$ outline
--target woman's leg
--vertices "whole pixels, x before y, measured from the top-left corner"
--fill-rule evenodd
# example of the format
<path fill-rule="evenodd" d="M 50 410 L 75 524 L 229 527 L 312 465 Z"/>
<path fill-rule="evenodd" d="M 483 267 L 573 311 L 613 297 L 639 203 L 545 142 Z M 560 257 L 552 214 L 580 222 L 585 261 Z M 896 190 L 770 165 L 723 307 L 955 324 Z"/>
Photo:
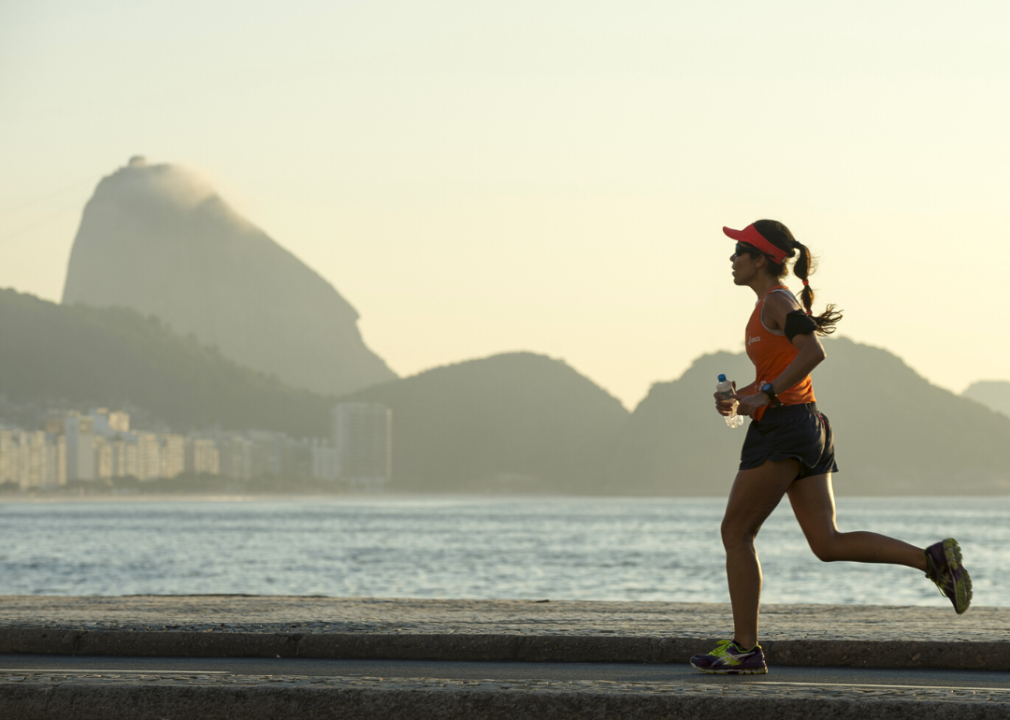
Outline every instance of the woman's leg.
<path fill-rule="evenodd" d="M 775 508 L 799 472 L 799 461 L 790 459 L 782 461 L 766 461 L 761 467 L 739 471 L 731 490 L 721 530 L 726 556 L 727 576 L 734 618 L 735 632 L 734 638 L 745 650 L 757 645 L 759 604 L 762 579 L 760 565 L 754 545 L 754 540 L 763 523 Z"/>
<path fill-rule="evenodd" d="M 923 550 L 904 542 L 875 533 L 862 531 L 842 533 L 837 530 L 835 508 L 830 473 L 805 478 L 792 483 L 787 492 L 795 515 L 814 554 L 823 562 L 846 561 L 903 565 L 926 572 L 926 558 Z"/>

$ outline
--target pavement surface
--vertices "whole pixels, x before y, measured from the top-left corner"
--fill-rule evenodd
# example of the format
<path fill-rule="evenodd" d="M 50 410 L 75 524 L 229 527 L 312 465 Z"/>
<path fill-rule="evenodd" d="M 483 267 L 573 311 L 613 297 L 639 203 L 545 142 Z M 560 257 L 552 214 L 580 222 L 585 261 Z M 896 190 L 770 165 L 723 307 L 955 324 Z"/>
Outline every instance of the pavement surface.
<path fill-rule="evenodd" d="M 477 662 L 223 658 L 137 658 L 129 657 L 24 655 L 0 655 L 0 678 L 21 674 L 52 673 L 83 676 L 96 674 L 171 675 L 189 674 L 288 677 L 354 677 L 427 679 L 436 678 L 457 681 L 490 680 L 501 682 L 549 681 L 554 682 L 681 683 L 698 686 L 722 683 L 828 687 L 833 686 L 855 687 L 868 686 L 931 690 L 937 688 L 1010 691 L 1010 672 L 841 668 L 773 667 L 768 675 L 731 677 L 705 675 L 684 664 L 666 665 L 653 664 Z"/>
<path fill-rule="evenodd" d="M 528 664 L 361 662 L 286 660 L 218 660 L 74 658 L 61 658 L 3 657 L 0 672 L 0 716 L 29 720 L 45 718 L 164 720 L 198 717 L 206 719 L 257 720 L 268 718 L 387 720 L 398 718 L 458 720 L 550 720 L 575 717 L 606 718 L 702 718 L 743 713 L 782 720 L 857 720 L 1004 718 L 1010 716 L 1010 692 L 1006 674 L 929 671 L 889 671 L 844 669 L 780 670 L 763 677 L 705 676 L 682 667 Z M 283 674 L 261 674 L 267 670 L 281 670 Z M 16 659 L 25 667 L 10 667 Z"/>
<path fill-rule="evenodd" d="M 729 632 L 733 622 L 729 605 L 665 603 L 368 599 L 243 596 L 58 597 L 46 596 L 0 596 L 0 653 L 131 656 L 308 658 L 482 661 L 685 663 L 691 655 L 708 650 Z M 762 608 L 761 642 L 774 666 L 837 666 L 1010 671 L 1010 608 L 974 608 L 960 617 L 940 598 L 936 608 L 904 607 L 805 605 L 770 605 Z"/>
<path fill-rule="evenodd" d="M 0 628 L 45 628 L 83 630 L 172 631 L 270 633 L 326 633 L 382 635 L 522 635 L 693 638 L 725 637 L 733 628 L 729 604 L 637 602 L 585 602 L 530 600 L 444 600 L 257 596 L 160 596 L 98 597 L 0 596 Z M 959 617 L 938 594 L 936 607 L 799 605 L 763 605 L 761 615 L 761 644 L 782 640 L 952 641 L 959 642 L 1010 641 L 1010 608 L 974 607 Z"/>
<path fill-rule="evenodd" d="M 87 598 L 0 596 L 0 718 L 44 718 L 160 720 L 197 717 L 259 720 L 265 718 L 384 720 L 429 718 L 433 720 L 595 718 L 704 718 L 742 712 L 784 720 L 852 719 L 859 720 L 1010 718 L 1010 608 L 975 608 L 959 617 L 939 598 L 936 608 L 802 605 L 764 606 L 761 638 L 773 670 L 768 676 L 726 677 L 698 674 L 685 664 L 689 655 L 708 650 L 733 627 L 729 606 L 704 604 L 358 599 L 229 596 Z"/>

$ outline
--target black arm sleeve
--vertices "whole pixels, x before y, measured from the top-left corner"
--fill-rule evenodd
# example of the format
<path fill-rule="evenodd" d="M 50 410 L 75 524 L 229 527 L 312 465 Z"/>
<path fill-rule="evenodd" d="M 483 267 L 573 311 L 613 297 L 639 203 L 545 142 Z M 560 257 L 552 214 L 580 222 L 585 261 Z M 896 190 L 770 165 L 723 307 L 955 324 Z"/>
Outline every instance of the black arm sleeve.
<path fill-rule="evenodd" d="M 791 342 L 796 335 L 807 334 L 813 334 L 818 328 L 816 321 L 802 310 L 795 310 L 787 314 L 784 330 L 787 339 Z"/>

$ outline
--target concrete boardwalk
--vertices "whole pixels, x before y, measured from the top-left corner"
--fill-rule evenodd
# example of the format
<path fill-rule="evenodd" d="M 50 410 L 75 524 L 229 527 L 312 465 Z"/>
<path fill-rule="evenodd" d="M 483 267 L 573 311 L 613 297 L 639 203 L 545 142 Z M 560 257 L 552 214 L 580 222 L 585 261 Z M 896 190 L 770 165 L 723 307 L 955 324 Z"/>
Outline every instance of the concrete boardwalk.
<path fill-rule="evenodd" d="M 494 661 L 631 662 L 683 662 L 733 631 L 728 605 L 665 603 L 370 599 L 240 596 L 58 597 L 44 596 L 0 596 L 0 652 L 112 655 L 214 657 L 310 657 Z M 786 665 L 1010 670 L 1010 608 L 974 608 L 960 617 L 938 596 L 936 608 L 867 606 L 773 605 L 763 607 L 761 640 L 771 664 Z"/>
<path fill-rule="evenodd" d="M 929 687 L 880 683 L 797 683 L 774 677 L 775 666 L 908 668 L 1010 671 L 1010 608 L 975 608 L 960 618 L 938 598 L 937 608 L 793 605 L 764 607 L 762 640 L 774 672 L 755 683 L 748 678 L 674 677 L 664 681 L 524 680 L 298 675 L 254 675 L 201 671 L 85 670 L 29 668 L 0 670 L 0 716 L 27 720 L 50 717 L 145 718 L 396 718 L 688 718 L 745 712 L 780 718 L 1000 718 L 1010 716 L 1010 690 L 992 686 Z M 681 663 L 730 632 L 729 606 L 699 604 L 353 599 L 225 596 L 173 597 L 69 598 L 0 596 L 0 653 L 168 657 L 318 658 L 488 661 Z"/>
<path fill-rule="evenodd" d="M 762 678 L 730 678 L 703 676 L 649 682 L 631 681 L 526 679 L 522 680 L 349 676 L 250 675 L 196 671 L 129 672 L 104 670 L 93 672 L 50 670 L 0 671 L 0 716 L 28 720 L 58 717 L 79 720 L 172 720 L 185 718 L 259 720 L 263 718 L 385 720 L 397 718 L 444 720 L 591 718 L 708 718 L 730 714 L 773 718 L 777 720 L 906 719 L 1006 718 L 1010 713 L 1010 691 L 989 687 L 931 687 L 915 685 L 799 683 Z"/>

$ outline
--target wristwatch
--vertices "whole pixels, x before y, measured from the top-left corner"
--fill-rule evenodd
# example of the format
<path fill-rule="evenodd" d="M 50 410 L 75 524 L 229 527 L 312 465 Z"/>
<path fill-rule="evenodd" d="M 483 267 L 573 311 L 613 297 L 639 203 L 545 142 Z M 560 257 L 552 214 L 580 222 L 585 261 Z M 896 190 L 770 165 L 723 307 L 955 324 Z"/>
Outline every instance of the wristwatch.
<path fill-rule="evenodd" d="M 760 388 L 760 392 L 766 395 L 770 400 L 772 405 L 775 406 L 781 405 L 781 403 L 778 399 L 774 390 L 774 386 L 770 383 L 764 383 Z"/>

